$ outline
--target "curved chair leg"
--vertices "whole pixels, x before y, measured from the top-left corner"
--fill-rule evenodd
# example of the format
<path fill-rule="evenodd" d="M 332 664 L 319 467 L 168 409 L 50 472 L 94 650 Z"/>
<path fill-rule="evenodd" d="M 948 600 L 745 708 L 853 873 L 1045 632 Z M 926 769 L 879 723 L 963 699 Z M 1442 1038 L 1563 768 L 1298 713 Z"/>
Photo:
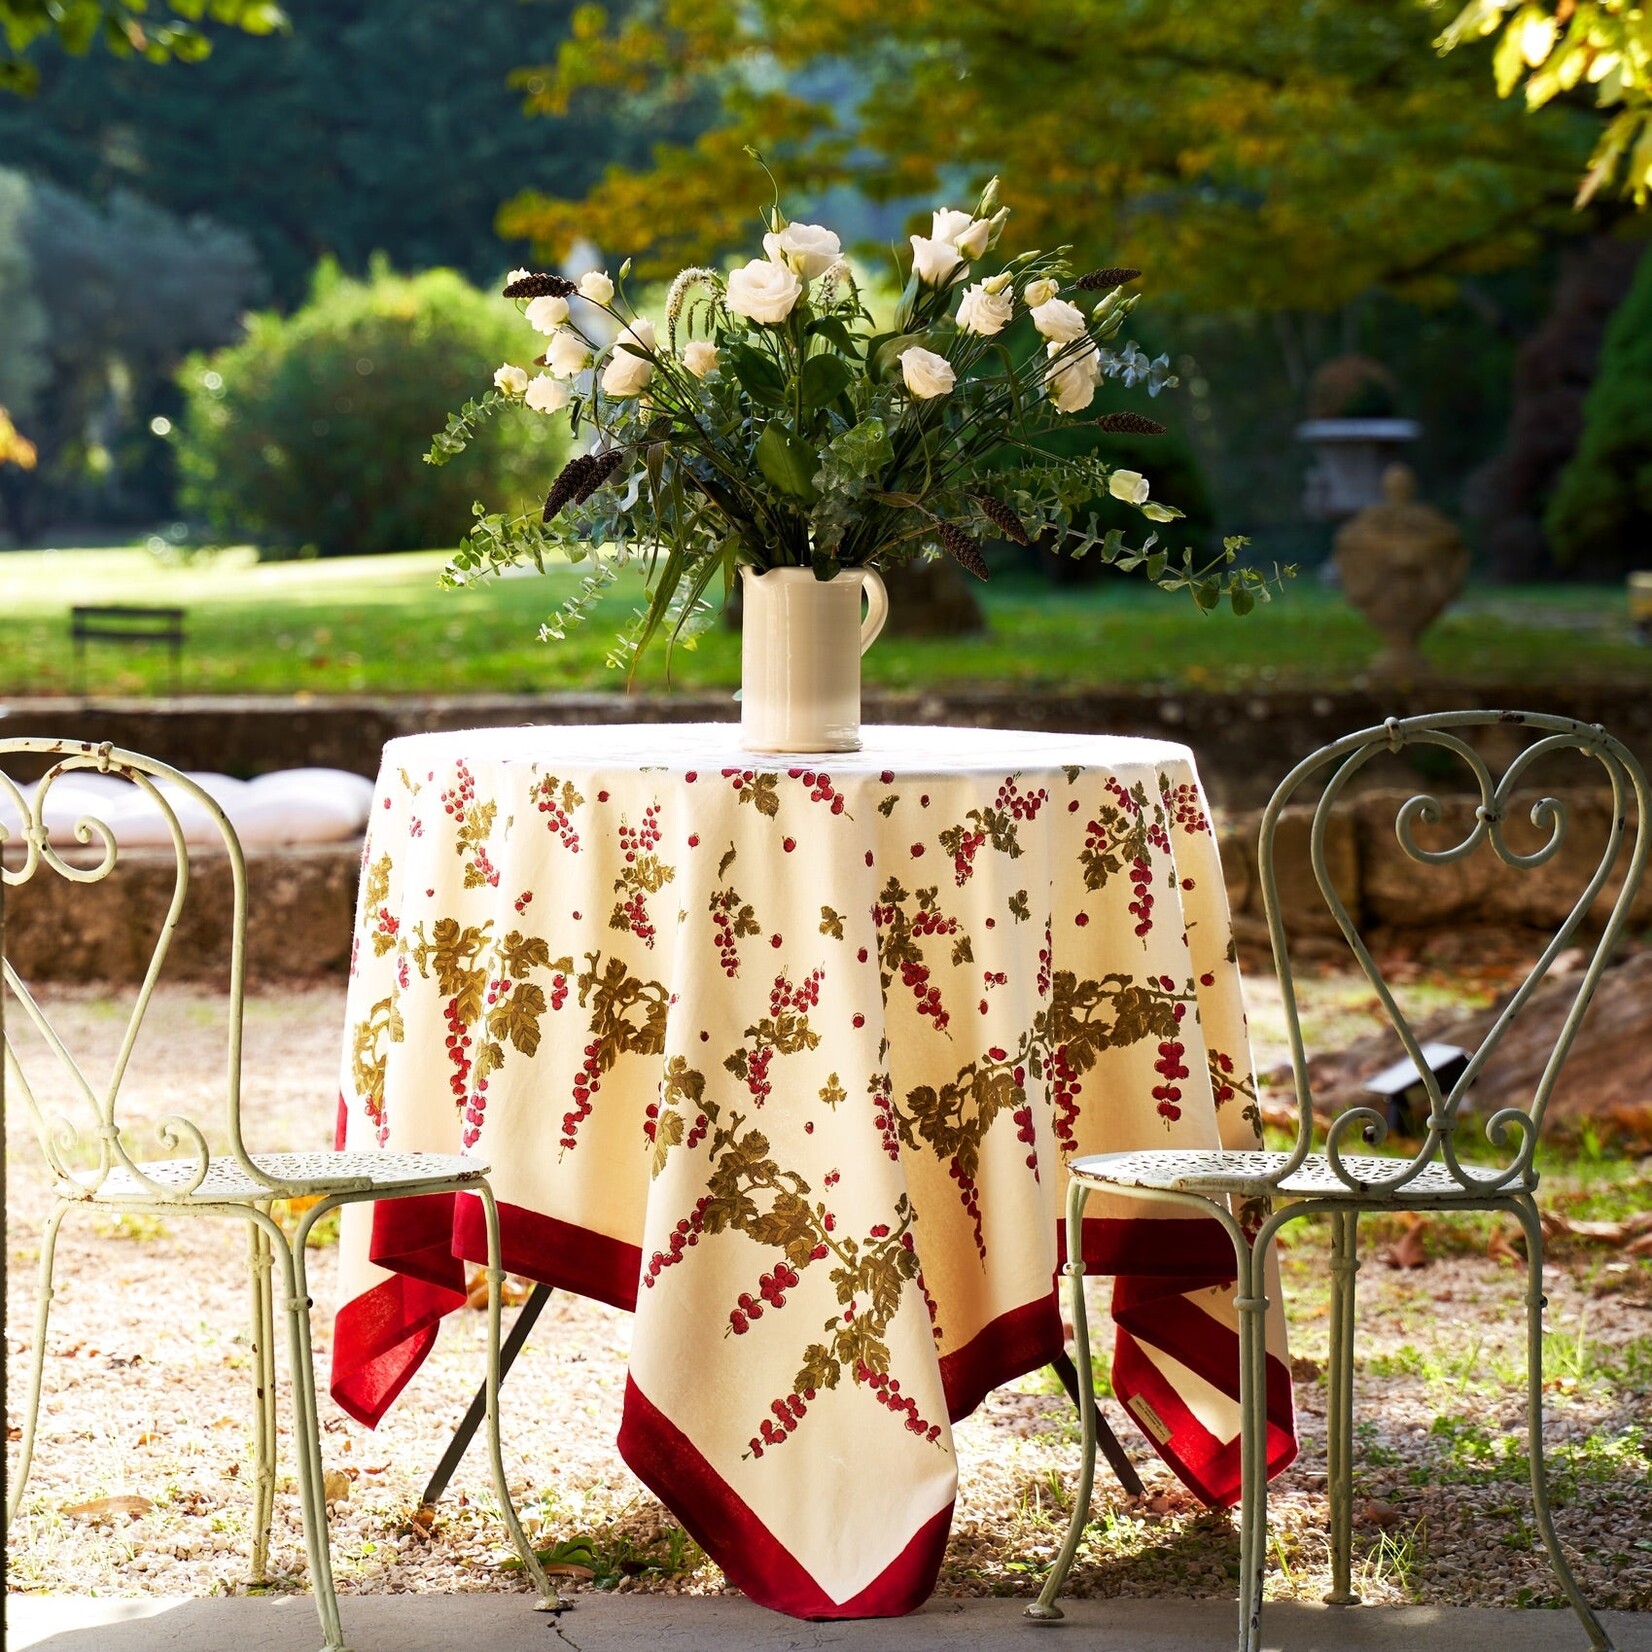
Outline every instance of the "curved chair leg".
<path fill-rule="evenodd" d="M 1327 1385 L 1327 1485 L 1329 1504 L 1332 1575 L 1332 1590 L 1325 1598 L 1327 1605 L 1357 1605 L 1360 1599 L 1351 1589 L 1352 1433 L 1353 1367 L 1356 1277 L 1358 1269 L 1358 1212 L 1351 1210 L 1332 1213 L 1332 1287 Z"/>
<path fill-rule="evenodd" d="M 1236 1296 L 1240 1348 L 1241 1497 L 1240 1510 L 1240 1571 L 1238 1652 L 1260 1652 L 1262 1608 L 1267 1547 L 1266 1406 L 1266 1314 L 1269 1302 L 1265 1292 L 1267 1254 L 1274 1230 L 1270 1221 L 1250 1243 L 1236 1225 L 1231 1231 L 1236 1257 L 1237 1283 Z"/>
<path fill-rule="evenodd" d="M 1096 1440 L 1093 1374 L 1083 1284 L 1082 1220 L 1089 1190 L 1075 1178 L 1069 1184 L 1067 1218 L 1067 1263 L 1065 1269 L 1069 1279 L 1074 1338 L 1074 1356 L 1080 1393 L 1081 1445 L 1080 1471 L 1068 1532 L 1036 1602 L 1024 1614 L 1032 1621 L 1046 1623 L 1060 1620 L 1064 1615 L 1056 1602 L 1064 1584 L 1089 1516 L 1095 1466 Z"/>
<path fill-rule="evenodd" d="M 491 1468 L 500 1511 L 527 1578 L 541 1597 L 535 1606 L 540 1610 L 559 1612 L 568 1604 L 561 1600 L 521 1527 L 508 1487 L 503 1461 L 499 1419 L 501 1290 L 505 1276 L 501 1264 L 500 1228 L 497 1206 L 490 1187 L 485 1182 L 476 1189 L 484 1208 L 488 1248 L 488 1339 L 486 1381 L 487 1404 L 486 1417 Z"/>
<path fill-rule="evenodd" d="M 1581 1593 L 1560 1545 L 1549 1504 L 1543 1437 L 1543 1342 L 1542 1313 L 1546 1301 L 1543 1291 L 1543 1233 L 1536 1205 L 1529 1197 L 1519 1196 L 1510 1200 L 1526 1234 L 1528 1257 L 1527 1320 L 1528 1360 L 1528 1430 L 1534 1517 L 1556 1577 L 1597 1652 L 1612 1652 L 1612 1641 Z"/>
<path fill-rule="evenodd" d="M 56 1241 L 61 1222 L 70 1204 L 60 1200 L 54 1206 L 46 1222 L 42 1236 L 34 1345 L 32 1351 L 29 1385 L 17 1463 L 13 1471 L 6 1513 L 7 1530 L 22 1503 L 30 1471 L 40 1403 L 50 1304 L 53 1298 L 52 1283 Z"/>
<path fill-rule="evenodd" d="M 309 1315 L 310 1306 L 303 1246 L 309 1225 L 302 1222 L 292 1245 L 283 1233 L 279 1237 L 288 1311 L 295 1442 L 297 1451 L 305 1533 L 315 1599 L 326 1641 L 324 1652 L 346 1652 L 330 1561 L 329 1533 L 319 1433 Z"/>
<path fill-rule="evenodd" d="M 271 1242 L 258 1222 L 249 1222 L 249 1264 L 252 1288 L 252 1337 L 256 1407 L 254 1425 L 254 1521 L 249 1583 L 253 1586 L 267 1585 L 269 1549 L 275 1489 L 277 1437 Z"/>

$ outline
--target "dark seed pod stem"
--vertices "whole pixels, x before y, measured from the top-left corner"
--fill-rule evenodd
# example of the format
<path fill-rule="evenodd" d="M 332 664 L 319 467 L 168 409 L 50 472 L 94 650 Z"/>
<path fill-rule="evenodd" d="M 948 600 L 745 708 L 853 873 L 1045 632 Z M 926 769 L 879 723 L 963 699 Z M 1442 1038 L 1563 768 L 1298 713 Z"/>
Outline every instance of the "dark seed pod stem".
<path fill-rule="evenodd" d="M 576 293 L 577 287 L 575 283 L 559 275 L 544 273 L 532 273 L 510 282 L 503 288 L 503 297 L 529 299 L 545 296 L 568 297 Z"/>
<path fill-rule="evenodd" d="M 1155 420 L 1135 412 L 1120 411 L 1102 415 L 1092 422 L 1097 428 L 1110 433 L 1149 436 L 1164 434 L 1167 427 Z"/>
<path fill-rule="evenodd" d="M 973 496 L 978 506 L 1008 540 L 1022 546 L 1030 546 L 1032 542 L 1023 523 L 1010 508 L 1001 501 L 989 495 L 979 494 Z"/>
<path fill-rule="evenodd" d="M 573 503 L 582 503 L 606 483 L 620 467 L 624 459 L 623 450 L 612 449 L 599 454 L 588 455 L 589 470 L 585 480 L 580 483 L 573 496 Z"/>
<path fill-rule="evenodd" d="M 1107 267 L 1092 271 L 1079 278 L 1075 284 L 1078 289 L 1088 291 L 1105 291 L 1138 279 L 1142 273 L 1139 269 L 1124 267 Z"/>
<path fill-rule="evenodd" d="M 938 536 L 945 550 L 968 572 L 978 579 L 985 580 L 988 576 L 989 570 L 979 544 L 954 523 L 943 522 L 938 525 Z"/>

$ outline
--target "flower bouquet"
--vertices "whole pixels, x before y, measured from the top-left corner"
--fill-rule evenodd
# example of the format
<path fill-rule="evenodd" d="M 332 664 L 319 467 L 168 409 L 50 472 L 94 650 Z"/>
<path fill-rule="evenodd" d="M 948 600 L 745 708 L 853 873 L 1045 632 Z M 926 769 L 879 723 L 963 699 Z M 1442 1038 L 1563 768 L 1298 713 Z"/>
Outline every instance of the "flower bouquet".
<path fill-rule="evenodd" d="M 1236 564 L 1244 540 L 1230 539 L 1210 563 L 1160 547 L 1155 526 L 1138 539 L 1098 523 L 1090 507 L 1107 496 L 1135 507 L 1148 526 L 1174 522 L 1182 513 L 1154 497 L 1147 477 L 1092 456 L 1061 456 L 1041 444 L 1053 432 L 1082 421 L 1105 431 L 1157 434 L 1165 427 L 1137 412 L 1088 413 L 1103 379 L 1157 393 L 1174 382 L 1168 362 L 1119 337 L 1141 295 L 1125 291 L 1141 272 L 1115 267 L 1074 275 L 1063 247 L 989 261 L 1008 219 L 993 179 L 972 211 L 936 210 L 929 235 L 912 235 L 910 271 L 889 326 L 879 327 L 832 230 L 770 214 L 763 255 L 729 271 L 686 268 L 671 283 L 659 322 L 638 313 L 625 296 L 628 261 L 618 278 L 515 272 L 504 289 L 546 341 L 536 372 L 506 363 L 491 390 L 450 417 L 426 458 L 437 465 L 462 451 L 481 420 L 508 406 L 569 415 L 575 436 L 589 426 L 595 440 L 554 479 L 539 509 L 511 515 L 481 505 L 444 578 L 454 586 L 547 557 L 593 564 L 578 594 L 542 627 L 542 637 L 560 638 L 627 565 L 642 563 L 648 599 L 610 658 L 625 666 L 662 630 L 675 640 L 705 624 L 714 583 L 726 594 L 744 577 L 748 611 L 743 720 L 751 739 L 758 694 L 814 694 L 809 686 L 766 687 L 791 658 L 811 681 L 845 655 L 853 665 L 854 722 L 858 723 L 859 606 L 863 582 L 878 618 L 877 569 L 943 554 L 984 580 L 983 539 L 1009 540 L 1142 571 L 1161 588 L 1187 590 L 1200 608 L 1247 612 L 1281 577 Z M 751 607 L 763 580 L 790 593 L 777 609 L 798 615 L 808 585 L 837 620 L 797 621 L 811 632 L 773 640 L 755 664 Z M 821 692 L 847 718 L 845 666 Z M 818 720 L 775 738 L 815 741 L 830 730 Z M 832 743 L 759 749 L 841 749 L 852 729 Z"/>

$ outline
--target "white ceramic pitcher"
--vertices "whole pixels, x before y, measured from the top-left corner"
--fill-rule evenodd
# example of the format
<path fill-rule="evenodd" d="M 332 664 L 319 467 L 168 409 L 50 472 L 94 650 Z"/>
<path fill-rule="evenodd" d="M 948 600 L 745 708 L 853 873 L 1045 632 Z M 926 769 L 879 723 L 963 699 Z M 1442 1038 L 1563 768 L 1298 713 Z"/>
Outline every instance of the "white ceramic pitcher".
<path fill-rule="evenodd" d="M 860 748 L 860 658 L 881 631 L 888 614 L 887 592 L 875 570 L 849 569 L 826 581 L 818 580 L 809 568 L 779 568 L 760 573 L 748 566 L 743 568 L 741 743 L 748 750 L 779 753 L 849 752 Z M 863 591 L 868 609 L 863 622 L 860 611 Z"/>

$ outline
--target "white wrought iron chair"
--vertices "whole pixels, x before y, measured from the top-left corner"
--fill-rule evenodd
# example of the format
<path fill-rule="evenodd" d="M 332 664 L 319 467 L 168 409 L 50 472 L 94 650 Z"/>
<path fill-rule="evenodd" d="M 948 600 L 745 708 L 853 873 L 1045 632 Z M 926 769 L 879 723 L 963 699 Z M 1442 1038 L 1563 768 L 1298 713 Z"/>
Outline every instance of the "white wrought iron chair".
<path fill-rule="evenodd" d="M 1560 1546 L 1550 1511 L 1543 1451 L 1543 1232 L 1534 1195 L 1539 1178 L 1533 1160 L 1547 1102 L 1603 969 L 1622 932 L 1652 844 L 1648 780 L 1631 753 L 1599 727 L 1543 714 L 1466 711 L 1389 720 L 1328 745 L 1297 765 L 1279 786 L 1263 815 L 1259 844 L 1261 890 L 1291 1046 L 1298 1115 L 1296 1139 L 1290 1152 L 1165 1150 L 1101 1155 L 1071 1161 L 1068 1257 L 1081 1258 L 1081 1223 L 1091 1190 L 1185 1204 L 1221 1222 L 1234 1246 L 1240 1345 L 1241 1458 L 1239 1652 L 1259 1652 L 1266 1549 L 1265 1327 L 1268 1248 L 1287 1221 L 1324 1214 L 1332 1223 L 1330 1345 L 1326 1376 L 1332 1592 L 1328 1604 L 1357 1605 L 1350 1580 L 1353 1356 L 1357 1227 L 1362 1213 L 1508 1211 L 1519 1220 L 1527 1242 L 1528 1431 L 1535 1521 L 1561 1587 L 1598 1652 L 1612 1652 L 1609 1637 L 1581 1593 Z M 1333 884 L 1325 850 L 1327 820 L 1351 780 L 1373 757 L 1411 747 L 1435 747 L 1463 760 L 1479 787 L 1474 826 L 1461 842 L 1438 850 L 1421 847 L 1413 831 L 1444 818 L 1436 797 L 1415 795 L 1399 809 L 1395 833 L 1405 854 L 1422 865 L 1445 865 L 1486 846 L 1514 870 L 1540 867 L 1560 850 L 1568 815 L 1563 802 L 1545 796 L 1530 809 L 1530 822 L 1548 837 L 1528 854 L 1511 849 L 1503 834 L 1511 796 L 1535 763 L 1558 752 L 1575 752 L 1598 763 L 1612 792 L 1613 820 L 1601 859 L 1566 919 L 1448 1092 L 1443 1091 Z M 1355 1140 L 1380 1147 L 1389 1130 L 1385 1116 L 1372 1108 L 1349 1108 L 1330 1124 L 1322 1151 L 1311 1152 L 1315 1123 L 1276 877 L 1276 835 L 1282 812 L 1306 781 L 1325 780 L 1311 823 L 1312 872 L 1336 922 L 1427 1088 L 1426 1136 L 1408 1158 L 1346 1151 Z M 1555 960 L 1576 934 L 1621 861 L 1624 879 L 1529 1106 L 1503 1108 L 1485 1122 L 1486 1140 L 1508 1163 L 1488 1166 L 1460 1158 L 1455 1138 L 1463 1099 Z M 1087 1426 L 1070 1530 L 1029 1618 L 1047 1623 L 1063 1616 L 1056 1602 L 1088 1519 L 1095 1451 Z M 1483 757 L 1460 733 L 1495 725 L 1534 735 L 1496 781 Z M 1077 1370 L 1087 1393 L 1092 1381 L 1081 1260 L 1069 1261 Z"/>
<path fill-rule="evenodd" d="M 37 1425 L 57 1233 L 68 1210 L 89 1207 L 242 1220 L 248 1224 L 253 1296 L 255 1509 L 250 1583 L 266 1584 L 276 1477 L 273 1262 L 279 1265 L 280 1304 L 287 1317 L 303 1528 L 326 1652 L 345 1649 L 331 1567 L 312 1359 L 305 1255 L 307 1235 L 325 1214 L 346 1203 L 462 1191 L 482 1199 L 488 1238 L 488 1429 L 494 1487 L 512 1543 L 546 1610 L 561 1605 L 520 1525 L 505 1480 L 497 1421 L 501 1287 L 498 1214 L 483 1163 L 464 1157 L 377 1151 L 250 1154 L 243 1143 L 239 1097 L 248 879 L 241 847 L 227 817 L 206 792 L 168 765 L 104 744 L 16 737 L 0 741 L 0 763 L 14 753 L 45 757 L 50 764 L 30 800 L 0 771 L 0 796 L 22 820 L 20 865 L 0 864 L 4 885 L 22 886 L 44 869 L 80 885 L 107 878 L 118 860 L 117 833 L 91 812 L 77 819 L 73 831 L 82 853 L 51 839 L 44 821 L 51 788 L 64 774 L 87 770 L 128 780 L 165 817 L 176 857 L 171 899 L 108 1079 L 100 1085 L 84 1072 L 8 959 L 3 959 L 3 985 L 20 1013 L 7 1019 L 31 1024 L 57 1063 L 82 1112 L 83 1128 L 68 1113 L 49 1111 L 25 1078 L 14 1023 L 4 1039 L 7 1091 L 28 1106 L 53 1180 L 53 1201 L 41 1240 L 39 1295 L 27 1403 L 6 1514 L 8 1529 L 24 1497 Z M 185 1156 L 146 1160 L 115 1113 L 121 1084 L 189 893 L 192 858 L 178 806 L 191 816 L 205 811 L 228 858 L 233 891 L 224 1118 L 214 1150 L 203 1127 L 183 1116 L 168 1116 L 154 1127 L 163 1147 Z M 270 1209 L 275 1200 L 316 1200 L 303 1209 L 290 1240 Z M 9 833 L 0 815 L 0 851 Z"/>

